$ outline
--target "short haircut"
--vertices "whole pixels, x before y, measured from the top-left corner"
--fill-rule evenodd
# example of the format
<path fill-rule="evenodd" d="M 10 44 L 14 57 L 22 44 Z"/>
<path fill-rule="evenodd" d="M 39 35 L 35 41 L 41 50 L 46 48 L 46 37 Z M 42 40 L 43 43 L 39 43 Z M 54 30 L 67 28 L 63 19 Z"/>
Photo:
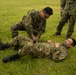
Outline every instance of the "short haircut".
<path fill-rule="evenodd" d="M 45 12 L 46 12 L 46 14 L 52 15 L 53 13 L 53 12 L 52 8 L 48 7 L 46 7 L 42 10 Z"/>
<path fill-rule="evenodd" d="M 73 46 L 75 46 L 76 44 L 76 40 L 74 38 L 70 38 L 73 40 Z"/>

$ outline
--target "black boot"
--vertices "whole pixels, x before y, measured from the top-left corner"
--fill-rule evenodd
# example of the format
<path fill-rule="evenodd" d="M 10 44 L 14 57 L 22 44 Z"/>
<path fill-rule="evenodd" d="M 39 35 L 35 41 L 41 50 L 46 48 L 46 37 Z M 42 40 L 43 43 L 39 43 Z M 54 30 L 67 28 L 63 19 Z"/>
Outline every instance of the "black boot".
<path fill-rule="evenodd" d="M 4 45 L 0 39 L 0 50 L 5 50 L 3 49 L 9 48 L 9 47 L 8 43 L 5 44 Z"/>
<path fill-rule="evenodd" d="M 15 60 L 20 58 L 21 57 L 17 54 L 13 54 L 15 55 L 8 56 L 2 59 L 3 62 L 5 63 Z"/>
<path fill-rule="evenodd" d="M 4 45 L 1 40 L 0 38 L 0 49 L 2 49 L 3 45 Z"/>
<path fill-rule="evenodd" d="M 7 44 L 2 44 L 4 43 L 0 44 L 0 50 L 5 50 L 5 49 L 10 47 L 7 42 Z"/>

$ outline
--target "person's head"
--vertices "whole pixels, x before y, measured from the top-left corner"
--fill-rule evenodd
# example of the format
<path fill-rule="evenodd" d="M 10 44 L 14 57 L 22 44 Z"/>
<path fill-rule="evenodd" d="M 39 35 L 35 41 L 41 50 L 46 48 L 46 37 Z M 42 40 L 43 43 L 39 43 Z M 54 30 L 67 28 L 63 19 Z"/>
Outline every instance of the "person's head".
<path fill-rule="evenodd" d="M 70 38 L 66 40 L 61 44 L 64 45 L 67 49 L 75 46 L 76 44 L 76 40 L 74 38 Z"/>
<path fill-rule="evenodd" d="M 40 15 L 41 19 L 46 19 L 50 17 L 51 14 L 52 16 L 53 12 L 52 8 L 48 7 L 45 7 L 44 9 L 40 11 Z"/>

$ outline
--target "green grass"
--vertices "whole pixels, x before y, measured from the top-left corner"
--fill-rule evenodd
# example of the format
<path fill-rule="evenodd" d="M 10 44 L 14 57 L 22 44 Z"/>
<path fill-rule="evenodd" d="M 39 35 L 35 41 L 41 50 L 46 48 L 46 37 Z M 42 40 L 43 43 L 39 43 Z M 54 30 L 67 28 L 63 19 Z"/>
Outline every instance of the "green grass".
<path fill-rule="evenodd" d="M 47 6 L 49 6 L 53 8 L 54 12 L 54 14 L 47 20 L 47 24 L 46 31 L 42 36 L 40 39 L 40 41 L 44 42 L 49 39 L 54 40 L 52 41 L 60 42 L 60 43 L 65 40 L 66 35 L 68 27 L 67 23 L 63 29 L 62 34 L 63 35 L 56 37 L 51 35 L 56 32 L 56 28 L 60 19 L 60 15 L 59 11 L 60 1 L 58 0 L 0 0 L 0 37 L 4 43 L 8 42 L 11 38 L 11 34 L 10 29 L 11 25 L 18 22 L 22 19 L 23 15 L 26 15 L 27 11 L 33 9 L 38 9 L 40 10 Z M 25 56 L 18 60 L 12 62 L 6 63 L 6 64 L 2 62 L 2 58 L 9 55 L 16 53 L 18 53 L 12 49 L 14 48 L 10 48 L 5 51 L 0 51 L 0 75 L 76 75 L 76 52 L 75 47 L 70 49 L 69 48 L 69 53 L 68 57 L 64 60 L 60 62 L 55 62 L 51 59 L 47 58 L 34 59 L 29 55 Z M 76 32 L 75 30 L 73 34 L 72 37 L 74 37 L 76 40 L 76 35 L 75 31 Z M 28 36 L 26 32 L 21 32 L 19 33 L 27 36 Z M 75 25 L 75 29 L 76 31 L 76 27 Z"/>

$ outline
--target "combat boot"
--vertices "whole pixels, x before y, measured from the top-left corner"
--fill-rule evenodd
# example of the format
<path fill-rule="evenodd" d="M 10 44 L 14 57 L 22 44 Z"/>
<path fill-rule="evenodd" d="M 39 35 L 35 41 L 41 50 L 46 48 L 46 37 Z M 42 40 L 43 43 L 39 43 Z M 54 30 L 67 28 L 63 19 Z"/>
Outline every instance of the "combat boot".
<path fill-rule="evenodd" d="M 4 49 L 11 47 L 7 44 L 9 43 L 5 44 L 0 44 L 0 50 L 6 50 Z"/>
<path fill-rule="evenodd" d="M 15 61 L 15 60 L 20 58 L 21 57 L 17 54 L 13 54 L 15 55 L 8 56 L 2 59 L 3 62 L 5 63 L 13 61 Z"/>
<path fill-rule="evenodd" d="M 4 45 L 0 39 L 0 50 L 5 50 L 6 48 L 10 48 L 9 47 L 8 43 L 5 44 Z"/>
<path fill-rule="evenodd" d="M 0 50 L 4 44 L 2 42 L 0 38 Z"/>
<path fill-rule="evenodd" d="M 57 32 L 54 34 L 52 35 L 54 36 L 58 36 L 62 34 Z"/>

